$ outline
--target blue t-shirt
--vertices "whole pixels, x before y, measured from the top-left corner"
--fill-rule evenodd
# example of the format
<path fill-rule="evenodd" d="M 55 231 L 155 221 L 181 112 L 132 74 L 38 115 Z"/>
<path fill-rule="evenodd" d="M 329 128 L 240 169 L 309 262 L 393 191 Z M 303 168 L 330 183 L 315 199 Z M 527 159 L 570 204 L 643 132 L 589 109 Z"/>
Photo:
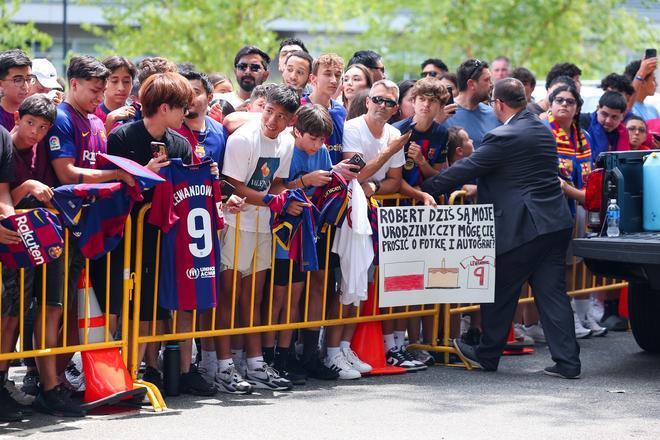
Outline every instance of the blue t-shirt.
<path fill-rule="evenodd" d="M 406 157 L 406 162 L 403 168 L 403 177 L 406 182 L 412 186 L 419 186 L 425 180 L 419 168 L 407 154 L 410 143 L 414 142 L 421 147 L 422 153 L 432 167 L 439 163 L 444 163 L 447 158 L 447 140 L 448 136 L 447 129 L 434 121 L 430 128 L 424 132 L 420 132 L 413 128 L 413 131 L 409 142 L 405 145 L 404 150 Z M 395 128 L 399 129 L 403 134 L 412 122 L 412 118 L 407 118 L 394 124 Z"/>
<path fill-rule="evenodd" d="M 186 138 L 192 146 L 192 152 L 200 161 L 205 157 L 209 157 L 218 164 L 218 168 L 222 170 L 225 148 L 228 135 L 227 131 L 224 126 L 211 118 L 207 116 L 205 119 L 205 131 L 199 131 L 192 130 L 184 123 L 179 129 L 175 130 Z"/>
<path fill-rule="evenodd" d="M 469 136 L 473 141 L 474 149 L 477 150 L 485 134 L 491 130 L 501 125 L 500 121 L 496 118 L 494 111 L 487 105 L 480 103 L 477 108 L 471 111 L 459 106 L 456 111 L 456 114 L 447 120 L 443 125 L 447 128 L 454 126 L 459 126 L 465 129 Z"/>
<path fill-rule="evenodd" d="M 316 170 L 325 170 L 330 171 L 333 166 L 328 149 L 323 145 L 315 154 L 309 155 L 301 149 L 297 147 L 294 148 L 289 173 L 289 177 L 284 181 L 289 182 L 300 178 L 300 176 Z M 289 259 L 288 252 L 278 245 L 276 249 L 276 258 L 281 259 Z M 311 199 L 317 187 L 307 186 L 305 190 L 306 195 Z"/>
<path fill-rule="evenodd" d="M 62 158 L 73 158 L 75 167 L 94 168 L 97 153 L 107 153 L 107 138 L 103 122 L 94 114 L 83 115 L 77 111 L 67 102 L 63 102 L 57 109 L 57 117 L 47 136 L 50 156 L 51 160 Z"/>
<path fill-rule="evenodd" d="M 654 119 L 656 118 L 660 118 L 660 114 L 657 109 L 657 108 L 651 105 L 640 102 L 635 102 L 632 107 L 632 113 L 646 120 Z"/>
<path fill-rule="evenodd" d="M 343 141 L 344 123 L 347 116 L 347 112 L 344 106 L 333 100 L 331 100 L 330 108 L 328 108 L 333 124 L 333 131 L 331 135 L 325 139 L 325 145 L 330 155 L 332 164 L 337 164 L 343 160 Z M 301 100 L 301 105 L 311 104 L 311 100 L 309 96 L 304 96 Z"/>

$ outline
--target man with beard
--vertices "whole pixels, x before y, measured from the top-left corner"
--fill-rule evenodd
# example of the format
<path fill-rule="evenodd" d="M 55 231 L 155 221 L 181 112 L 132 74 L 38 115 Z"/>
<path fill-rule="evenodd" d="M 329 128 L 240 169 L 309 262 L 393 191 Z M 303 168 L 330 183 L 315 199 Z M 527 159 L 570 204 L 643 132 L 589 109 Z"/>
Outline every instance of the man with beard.
<path fill-rule="evenodd" d="M 493 85 L 492 77 L 486 62 L 475 59 L 468 59 L 460 65 L 457 71 L 457 82 L 459 93 L 455 100 L 458 107 L 454 116 L 445 121 L 445 127 L 459 126 L 465 129 L 469 136 L 473 140 L 475 151 L 479 148 L 482 138 L 487 132 L 500 125 L 494 113 L 492 108 L 482 102 L 489 98 Z"/>
<path fill-rule="evenodd" d="M 239 86 L 238 90 L 219 95 L 219 98 L 226 100 L 235 108 L 241 106 L 250 96 L 252 91 L 256 86 L 264 83 L 267 79 L 269 75 L 268 66 L 271 60 L 267 53 L 254 46 L 245 46 L 239 50 L 235 57 L 234 63 L 236 78 Z"/>

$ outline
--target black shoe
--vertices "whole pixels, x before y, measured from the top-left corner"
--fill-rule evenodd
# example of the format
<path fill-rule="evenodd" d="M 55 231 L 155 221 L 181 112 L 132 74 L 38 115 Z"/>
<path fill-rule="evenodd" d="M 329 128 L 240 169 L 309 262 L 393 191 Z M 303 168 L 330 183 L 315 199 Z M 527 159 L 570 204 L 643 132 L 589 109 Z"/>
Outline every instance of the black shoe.
<path fill-rule="evenodd" d="M 71 392 L 60 384 L 51 390 L 47 391 L 40 390 L 33 404 L 34 408 L 40 412 L 60 417 L 83 417 L 87 414 L 79 405 L 71 399 Z"/>
<path fill-rule="evenodd" d="M 482 365 L 478 360 L 474 347 L 464 342 L 457 339 L 453 339 L 453 345 L 458 352 L 460 357 L 464 358 L 474 368 L 478 368 L 483 369 Z"/>
<path fill-rule="evenodd" d="M 306 385 L 306 374 L 296 371 L 295 368 L 290 368 L 294 365 L 289 366 L 290 357 L 283 358 L 276 356 L 275 361 L 273 367 L 277 370 L 281 377 L 286 379 L 290 381 L 293 385 Z"/>
<path fill-rule="evenodd" d="M 610 315 L 604 318 L 598 323 L 603 327 L 611 331 L 628 331 L 628 321 L 624 318 L 620 316 L 616 315 Z"/>
<path fill-rule="evenodd" d="M 0 422 L 14 422 L 21 421 L 26 415 L 22 410 L 22 406 L 12 398 L 8 390 L 4 386 L 0 386 Z"/>
<path fill-rule="evenodd" d="M 181 374 L 180 379 L 180 393 L 198 396 L 212 396 L 216 394 L 217 390 L 214 384 L 207 382 L 199 371 L 198 371 L 196 366 L 191 365 L 190 372 Z"/>
<path fill-rule="evenodd" d="M 162 393 L 164 389 L 163 381 L 160 372 L 156 369 L 152 367 L 147 366 L 143 375 L 142 378 L 143 381 L 148 382 L 156 386 Z"/>
<path fill-rule="evenodd" d="M 475 346 L 479 345 L 481 337 L 481 329 L 474 327 L 470 327 L 467 331 L 462 338 L 463 342 L 471 346 Z"/>
<path fill-rule="evenodd" d="M 339 372 L 328 367 L 317 357 L 313 357 L 303 365 L 307 373 L 308 377 L 321 380 L 337 380 L 339 377 Z"/>
<path fill-rule="evenodd" d="M 558 377 L 566 379 L 579 379 L 581 376 L 580 371 L 576 374 L 571 374 L 561 371 L 556 364 L 552 366 L 547 367 L 543 370 L 544 374 L 549 376 Z"/>
<path fill-rule="evenodd" d="M 33 396 L 37 396 L 39 389 L 39 375 L 37 370 L 28 370 L 25 375 L 23 379 L 23 384 L 21 390 L 25 393 Z"/>

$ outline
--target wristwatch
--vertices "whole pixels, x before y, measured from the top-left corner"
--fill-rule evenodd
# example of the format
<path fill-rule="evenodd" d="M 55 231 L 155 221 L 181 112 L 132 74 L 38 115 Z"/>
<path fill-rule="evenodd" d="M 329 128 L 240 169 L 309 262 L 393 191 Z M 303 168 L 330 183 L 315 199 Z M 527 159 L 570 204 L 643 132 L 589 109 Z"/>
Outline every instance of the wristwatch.
<path fill-rule="evenodd" d="M 373 183 L 375 188 L 373 194 L 375 194 L 379 191 L 381 184 L 380 186 L 380 182 L 376 181 L 370 182 Z"/>
<path fill-rule="evenodd" d="M 635 75 L 635 78 L 633 78 L 639 81 L 644 81 L 644 78 L 639 75 Z"/>

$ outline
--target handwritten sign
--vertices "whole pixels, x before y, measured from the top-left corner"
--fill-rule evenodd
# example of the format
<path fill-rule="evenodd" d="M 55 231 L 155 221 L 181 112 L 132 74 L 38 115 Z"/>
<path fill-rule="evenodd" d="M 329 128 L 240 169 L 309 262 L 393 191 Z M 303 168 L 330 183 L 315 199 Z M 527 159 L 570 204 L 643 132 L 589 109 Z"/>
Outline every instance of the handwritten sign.
<path fill-rule="evenodd" d="M 378 207 L 379 261 L 379 307 L 445 303 L 485 303 L 494 301 L 495 273 L 495 234 L 493 205 L 463 205 L 459 206 L 417 207 Z"/>

